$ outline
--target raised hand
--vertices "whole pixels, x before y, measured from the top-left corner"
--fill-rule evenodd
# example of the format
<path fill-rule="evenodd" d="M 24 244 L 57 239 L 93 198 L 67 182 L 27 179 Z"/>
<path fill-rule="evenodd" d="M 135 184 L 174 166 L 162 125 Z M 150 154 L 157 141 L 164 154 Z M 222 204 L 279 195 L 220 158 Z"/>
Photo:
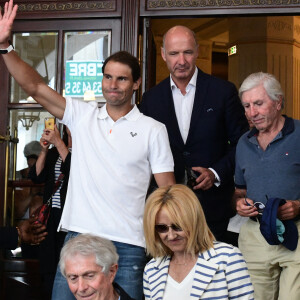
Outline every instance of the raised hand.
<path fill-rule="evenodd" d="M 55 130 L 45 129 L 43 132 L 41 140 L 44 142 L 46 142 L 49 144 L 47 145 L 52 144 L 57 147 L 58 144 L 62 141 L 59 130 L 58 129 L 56 123 L 54 129 Z"/>
<path fill-rule="evenodd" d="M 2 14 L 0 10 L 0 49 L 4 49 L 8 47 L 9 45 L 8 41 L 10 36 L 11 31 L 14 19 L 15 19 L 18 7 L 18 5 L 13 5 L 13 0 L 9 0 L 11 1 L 5 3 L 3 15 Z"/>

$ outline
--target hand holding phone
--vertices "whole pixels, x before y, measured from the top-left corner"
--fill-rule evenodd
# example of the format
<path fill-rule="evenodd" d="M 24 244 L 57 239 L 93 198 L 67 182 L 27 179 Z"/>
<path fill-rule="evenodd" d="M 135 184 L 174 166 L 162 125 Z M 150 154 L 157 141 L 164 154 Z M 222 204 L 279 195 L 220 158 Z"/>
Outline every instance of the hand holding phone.
<path fill-rule="evenodd" d="M 187 187 L 188 185 L 191 189 L 198 184 L 196 181 L 196 180 L 199 176 L 199 174 L 195 174 L 197 173 L 191 168 L 187 167 L 184 169 L 186 169 L 187 181 Z"/>
<path fill-rule="evenodd" d="M 55 122 L 55 118 L 53 117 L 46 117 L 45 120 L 45 129 L 54 130 Z M 48 145 L 48 142 L 46 141 L 43 142 L 44 145 Z"/>

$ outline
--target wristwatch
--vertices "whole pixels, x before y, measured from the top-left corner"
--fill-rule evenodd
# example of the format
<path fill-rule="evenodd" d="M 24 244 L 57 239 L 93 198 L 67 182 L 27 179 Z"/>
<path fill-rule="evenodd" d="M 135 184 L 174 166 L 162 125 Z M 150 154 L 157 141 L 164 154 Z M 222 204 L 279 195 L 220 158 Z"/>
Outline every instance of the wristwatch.
<path fill-rule="evenodd" d="M 0 54 L 6 54 L 12 51 L 13 49 L 14 51 L 14 48 L 10 41 L 8 41 L 10 45 L 9 46 L 8 48 L 4 49 L 0 49 Z"/>

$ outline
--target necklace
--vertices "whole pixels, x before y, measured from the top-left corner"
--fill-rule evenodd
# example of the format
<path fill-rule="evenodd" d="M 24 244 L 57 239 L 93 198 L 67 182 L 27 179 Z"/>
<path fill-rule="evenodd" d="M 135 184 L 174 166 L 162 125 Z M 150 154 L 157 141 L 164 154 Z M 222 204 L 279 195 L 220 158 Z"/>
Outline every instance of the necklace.
<path fill-rule="evenodd" d="M 185 252 L 183 259 L 183 262 L 176 262 L 174 259 L 174 255 L 171 260 L 173 265 L 181 265 L 186 266 L 191 263 L 195 264 L 194 263 L 195 259 L 197 259 L 195 256 L 195 258 L 188 255 L 187 256 Z"/>
<path fill-rule="evenodd" d="M 173 264 L 176 265 L 182 265 L 186 266 L 188 264 L 186 262 L 180 263 L 175 263 L 173 260 Z"/>

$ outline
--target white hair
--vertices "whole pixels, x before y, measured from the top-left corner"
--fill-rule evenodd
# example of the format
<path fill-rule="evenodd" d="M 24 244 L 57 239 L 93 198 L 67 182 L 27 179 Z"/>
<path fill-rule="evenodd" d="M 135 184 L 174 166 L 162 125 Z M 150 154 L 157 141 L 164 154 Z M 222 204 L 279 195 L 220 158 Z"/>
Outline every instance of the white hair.
<path fill-rule="evenodd" d="M 65 264 L 66 260 L 71 259 L 78 254 L 84 256 L 88 256 L 95 255 L 95 262 L 98 266 L 102 267 L 102 272 L 107 276 L 111 266 L 118 263 L 118 259 L 119 257 L 116 251 L 114 244 L 110 241 L 106 239 L 94 235 L 88 234 L 81 234 L 77 236 L 68 240 L 61 250 L 59 265 L 62 274 L 66 277 L 65 268 Z"/>
<path fill-rule="evenodd" d="M 260 72 L 256 72 L 258 73 L 253 73 L 248 76 L 243 82 L 239 90 L 239 95 L 241 100 L 244 92 L 248 91 L 262 84 L 264 88 L 270 99 L 274 101 L 278 101 L 282 98 L 282 103 L 281 108 L 285 107 L 284 106 L 284 94 L 282 90 L 281 86 L 279 82 L 274 75 L 268 73 Z"/>

